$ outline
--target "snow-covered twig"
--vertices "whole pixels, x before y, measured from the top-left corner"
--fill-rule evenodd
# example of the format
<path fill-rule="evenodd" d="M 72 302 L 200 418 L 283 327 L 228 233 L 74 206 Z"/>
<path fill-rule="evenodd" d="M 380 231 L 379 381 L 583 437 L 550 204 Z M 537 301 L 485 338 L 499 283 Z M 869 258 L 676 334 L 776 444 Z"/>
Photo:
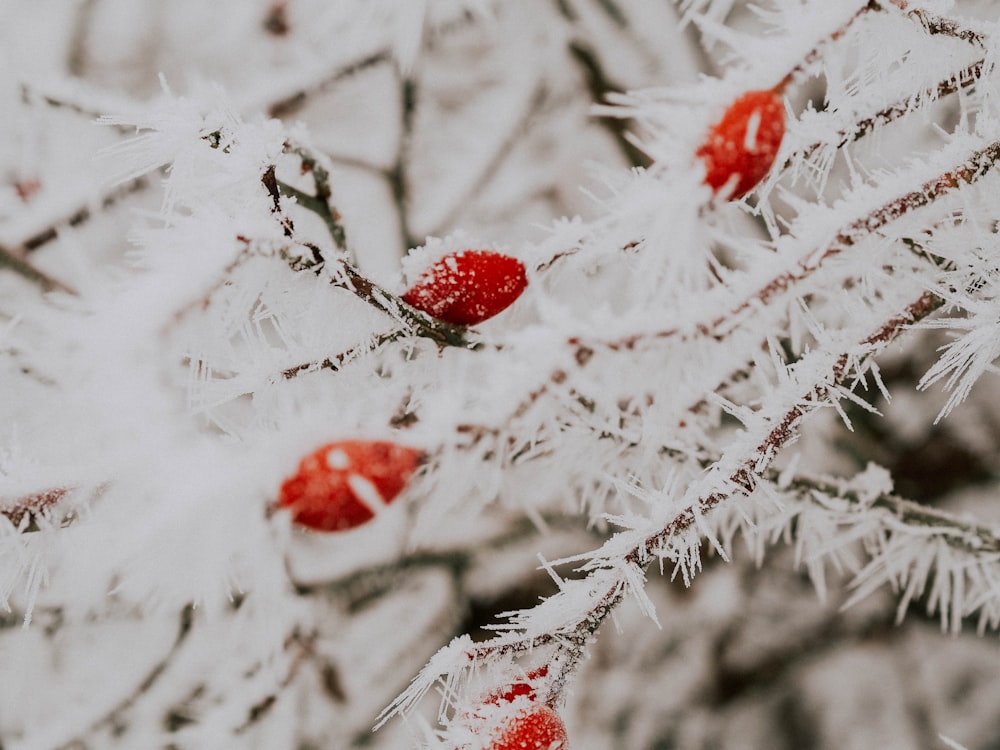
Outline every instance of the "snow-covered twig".
<path fill-rule="evenodd" d="M 925 292 L 841 354 L 817 351 L 805 356 L 795 369 L 805 374 L 801 383 L 792 382 L 760 408 L 747 435 L 719 458 L 700 481 L 693 482 L 680 502 L 681 510 L 670 512 L 668 521 L 651 533 L 639 528 L 619 533 L 593 554 L 555 562 L 585 559 L 586 578 L 565 582 L 561 591 L 535 610 L 516 613 L 501 635 L 478 645 L 452 644 L 447 651 L 453 664 L 469 666 L 516 655 L 551 645 L 556 649 L 552 702 L 556 701 L 568 673 L 580 658 L 592 635 L 630 592 L 638 595 L 625 572 L 645 568 L 654 560 L 669 561 L 688 583 L 701 565 L 698 550 L 703 534 L 713 538 L 706 515 L 718 506 L 742 495 L 752 495 L 761 483 L 764 473 L 779 451 L 796 437 L 799 424 L 807 414 L 845 396 L 841 383 L 864 368 L 864 363 L 910 326 L 936 310 L 942 302 L 935 294 Z M 441 674 L 434 660 L 386 710 L 383 719 L 394 713 L 408 710 Z M 721 551 L 718 541 L 712 543 Z"/>

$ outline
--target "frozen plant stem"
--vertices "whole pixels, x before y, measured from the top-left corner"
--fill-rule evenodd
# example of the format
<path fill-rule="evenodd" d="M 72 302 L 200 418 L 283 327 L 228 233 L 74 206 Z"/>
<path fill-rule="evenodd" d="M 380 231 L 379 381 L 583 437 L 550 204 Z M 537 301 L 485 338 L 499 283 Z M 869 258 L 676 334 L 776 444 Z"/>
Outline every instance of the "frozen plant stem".
<path fill-rule="evenodd" d="M 808 414 L 840 396 L 840 387 L 855 371 L 862 371 L 866 362 L 911 325 L 929 315 L 942 304 L 941 299 L 928 291 L 906 306 L 903 312 L 887 320 L 848 351 L 835 355 L 818 350 L 804 357 L 809 372 L 815 360 L 826 361 L 827 381 L 807 383 L 793 398 L 780 393 L 772 397 L 775 404 L 763 404 L 761 414 L 775 413 L 773 417 L 763 419 L 755 431 L 754 448 L 741 456 L 723 456 L 708 473 L 717 489 L 698 496 L 687 503 L 687 509 L 679 513 L 656 533 L 641 538 L 611 567 L 597 563 L 586 580 L 610 574 L 613 584 L 596 592 L 584 616 L 563 625 L 557 632 L 527 637 L 516 633 L 500 636 L 464 651 L 469 664 L 554 644 L 558 655 L 552 664 L 557 664 L 553 692 L 561 688 L 568 673 L 580 658 L 591 636 L 626 595 L 628 586 L 624 568 L 644 569 L 656 558 L 671 558 L 680 569 L 686 580 L 694 573 L 693 562 L 688 556 L 697 541 L 689 536 L 700 524 L 699 519 L 718 505 L 755 490 L 762 476 L 779 451 L 796 436 L 799 423 Z M 387 710 L 403 708 L 398 702 Z M 550 702 L 558 701 L 558 695 L 551 695 Z"/>
<path fill-rule="evenodd" d="M 986 47 L 986 38 L 984 33 L 949 18 L 930 13 L 922 9 L 909 10 L 909 3 L 904 0 L 888 0 L 888 2 L 902 10 L 906 16 L 918 22 L 929 34 L 949 36 L 982 48 Z M 885 3 L 880 0 L 870 0 L 867 5 L 862 6 L 847 22 L 827 35 L 819 44 L 808 52 L 799 63 L 792 68 L 775 87 L 775 91 L 781 92 L 805 74 L 812 64 L 818 60 L 827 46 L 844 36 L 855 22 L 872 12 L 883 12 L 888 10 Z"/>
<path fill-rule="evenodd" d="M 26 279 L 39 287 L 44 292 L 57 290 L 73 294 L 73 290 L 61 282 L 46 274 L 27 261 L 17 256 L 9 250 L 0 245 L 0 269 L 7 269 Z"/>
<path fill-rule="evenodd" d="M 63 228 L 81 226 L 93 217 L 93 210 L 88 206 L 83 206 L 64 217 L 54 220 L 45 228 L 33 233 L 19 243 L 25 253 L 29 253 L 43 246 L 56 239 Z M 101 211 L 106 211 L 113 207 L 125 198 L 148 188 L 150 183 L 146 177 L 139 177 L 107 191 L 96 204 Z"/>
<path fill-rule="evenodd" d="M 807 53 L 800 62 L 796 65 L 775 85 L 774 90 L 781 93 L 803 75 L 815 61 L 819 59 L 825 47 L 844 36 L 853 24 L 869 12 L 883 9 L 877 0 L 872 0 L 866 6 L 862 6 L 847 22 L 827 35 L 824 39 Z"/>
<path fill-rule="evenodd" d="M 369 69 L 392 60 L 392 54 L 387 50 L 379 50 L 335 70 L 313 86 L 304 87 L 271 103 L 267 109 L 269 116 L 276 118 L 284 118 L 295 114 L 306 104 L 310 96 L 321 93 L 334 86 L 338 83 Z"/>
<path fill-rule="evenodd" d="M 997 530 L 941 510 L 889 493 L 883 493 L 869 499 L 863 498 L 854 490 L 845 490 L 834 481 L 809 477 L 794 477 L 787 485 L 806 503 L 814 502 L 816 492 L 825 497 L 845 500 L 855 508 L 855 514 L 860 516 L 865 508 L 879 509 L 887 514 L 886 518 L 892 520 L 894 530 L 906 526 L 914 533 L 934 533 L 955 549 L 976 556 L 993 553 L 1000 554 L 1000 534 Z M 780 473 L 769 470 L 768 478 L 776 482 L 780 481 Z"/>
<path fill-rule="evenodd" d="M 413 308 L 363 275 L 347 260 L 333 261 L 330 269 L 317 248 L 313 248 L 314 259 L 309 260 L 293 257 L 283 250 L 283 256 L 294 271 L 310 271 L 318 276 L 323 275 L 331 285 L 350 292 L 403 325 L 407 333 L 430 339 L 440 346 L 453 346 L 465 348 L 475 348 L 475 343 L 468 337 L 465 329 L 435 319 Z"/>
<path fill-rule="evenodd" d="M 300 375 L 326 369 L 335 372 L 339 370 L 347 363 L 361 356 L 377 351 L 390 342 L 396 341 L 407 335 L 402 331 L 395 331 L 390 333 L 376 336 L 367 344 L 356 346 L 351 349 L 329 357 L 319 362 L 309 362 L 287 368 L 281 372 L 284 379 L 291 379 Z"/>
<path fill-rule="evenodd" d="M 993 169 L 1000 155 L 1000 140 L 972 153 L 968 158 L 945 173 L 925 183 L 918 189 L 900 196 L 844 226 L 828 246 L 808 251 L 787 270 L 777 275 L 751 295 L 737 302 L 724 314 L 695 324 L 690 332 L 675 328 L 649 333 L 638 334 L 606 342 L 588 342 L 592 347 L 602 345 L 613 350 L 634 348 L 640 341 L 676 337 L 724 337 L 741 325 L 745 325 L 753 314 L 795 288 L 796 284 L 805 280 L 821 268 L 825 261 L 853 247 L 892 222 L 918 209 L 929 205 L 950 191 L 976 182 Z M 568 343 L 577 345 L 587 340 L 582 337 L 574 337 Z"/>
<path fill-rule="evenodd" d="M 406 324 L 409 333 L 434 340 L 439 346 L 456 346 L 468 348 L 474 344 L 467 336 L 465 329 L 433 318 L 407 304 L 363 275 L 350 259 L 340 259 L 331 270 L 318 247 L 311 247 L 313 259 L 294 258 L 286 253 L 284 257 L 292 269 L 298 271 L 309 270 L 318 275 L 327 270 L 328 281 L 335 287 L 346 289 L 377 309 Z M 313 176 L 316 194 L 310 195 L 277 179 L 273 165 L 265 171 L 261 180 L 274 202 L 273 212 L 279 217 L 287 237 L 294 237 L 294 227 L 291 221 L 281 210 L 280 194 L 294 198 L 300 206 L 318 215 L 324 222 L 338 251 L 347 252 L 346 235 L 337 212 L 330 206 L 331 192 L 329 175 L 316 156 L 302 146 L 289 145 L 287 149 L 302 160 L 303 168 Z M 353 354 L 354 350 L 324 360 L 319 367 L 333 369 Z M 286 369 L 283 375 L 287 378 L 313 367 L 307 364 Z M 384 334 L 376 338 L 375 348 L 396 339 L 397 334 Z"/>
<path fill-rule="evenodd" d="M 839 149 L 910 113 L 914 101 L 933 101 L 970 87 L 980 80 L 986 63 L 985 58 L 973 63 L 955 74 L 940 81 L 936 86 L 930 87 L 916 95 L 900 101 L 854 123 L 850 128 L 837 132 L 839 139 L 835 147 Z M 795 161 L 809 159 L 823 144 L 815 143 L 790 156 L 784 166 L 785 170 Z"/>
<path fill-rule="evenodd" d="M 332 205 L 332 192 L 329 173 L 316 156 L 306 148 L 295 144 L 288 144 L 285 149 L 301 159 L 303 172 L 308 172 L 313 178 L 315 189 L 314 195 L 310 195 L 280 181 L 277 182 L 281 192 L 297 199 L 303 207 L 317 214 L 324 222 L 337 248 L 342 251 L 347 251 L 346 233 L 340 221 L 340 215 Z"/>
<path fill-rule="evenodd" d="M 121 701 L 84 731 L 66 743 L 59 746 L 54 750 L 73 750 L 85 743 L 86 739 L 106 728 L 115 726 L 127 712 L 131 710 L 140 699 L 153 688 L 167 670 L 192 631 L 195 611 L 193 606 L 187 605 L 182 610 L 177 634 L 166 655 L 154 665 L 141 682 Z"/>

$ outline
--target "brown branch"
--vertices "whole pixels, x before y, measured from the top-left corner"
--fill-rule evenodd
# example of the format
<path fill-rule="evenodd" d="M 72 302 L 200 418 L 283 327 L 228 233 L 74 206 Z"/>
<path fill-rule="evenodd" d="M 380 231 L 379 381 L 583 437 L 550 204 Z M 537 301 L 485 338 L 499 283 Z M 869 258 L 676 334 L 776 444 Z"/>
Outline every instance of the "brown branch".
<path fill-rule="evenodd" d="M 872 0 L 866 5 L 859 9 L 847 22 L 823 39 L 804 56 L 802 60 L 793 67 L 774 87 L 774 92 L 782 93 L 798 78 L 804 74 L 807 70 L 820 56 L 827 45 L 843 37 L 857 20 L 873 10 L 882 10 L 877 0 Z"/>
<path fill-rule="evenodd" d="M 22 531 L 37 531 L 41 524 L 45 524 L 49 517 L 51 509 L 70 492 L 70 488 L 56 487 L 22 496 L 13 501 L 4 500 L 0 506 L 0 515 L 4 516 L 17 528 Z"/>
<path fill-rule="evenodd" d="M 598 55 L 590 46 L 580 41 L 572 41 L 568 48 L 571 56 L 585 75 L 592 102 L 599 103 L 607 101 L 609 94 L 622 93 L 625 89 L 610 80 Z M 610 135 L 628 164 L 634 167 L 648 168 L 652 163 L 652 159 L 632 142 L 627 136 L 631 120 L 615 117 L 601 117 L 597 121 Z"/>
<path fill-rule="evenodd" d="M 953 37 L 982 48 L 986 47 L 987 40 L 985 34 L 946 17 L 927 12 L 921 9 L 909 10 L 908 0 L 888 0 L 891 4 L 903 11 L 906 16 L 920 23 L 929 34 Z M 881 12 L 887 10 L 887 6 L 878 0 L 870 0 L 867 5 L 860 8 L 845 24 L 834 31 L 808 52 L 779 82 L 773 89 L 780 94 L 808 69 L 820 56 L 825 46 L 843 37 L 855 22 L 870 12 Z"/>
<path fill-rule="evenodd" d="M 80 747 L 83 738 L 92 735 L 105 728 L 112 727 L 120 723 L 122 715 L 132 708 L 158 681 L 167 669 L 191 631 L 194 617 L 194 606 L 188 605 L 182 609 L 177 635 L 166 655 L 158 661 L 131 693 L 103 716 L 92 723 L 84 732 L 58 747 L 54 750 L 74 750 Z"/>
<path fill-rule="evenodd" d="M 838 131 L 836 135 L 838 141 L 835 148 L 839 149 L 864 137 L 880 127 L 891 123 L 912 111 L 912 106 L 915 101 L 932 101 L 970 87 L 980 80 L 984 71 L 985 59 L 980 59 L 949 77 L 913 96 L 895 103 L 875 113 L 856 122 L 851 128 Z M 788 169 L 796 159 L 807 159 L 825 145 L 821 143 L 813 143 L 794 154 L 784 163 L 783 169 Z"/>
<path fill-rule="evenodd" d="M 338 83 L 363 71 L 391 60 L 391 53 L 387 50 L 380 50 L 336 70 L 319 82 L 311 86 L 304 87 L 270 104 L 267 109 L 268 116 L 279 119 L 288 117 L 299 111 L 306 103 L 309 97 L 315 94 L 324 92 Z"/>
<path fill-rule="evenodd" d="M 285 676 L 281 679 L 277 686 L 277 690 L 269 693 L 255 703 L 248 709 L 246 718 L 243 723 L 234 728 L 233 735 L 239 735 L 245 733 L 266 716 L 276 704 L 282 691 L 292 683 L 303 664 L 316 658 L 315 643 L 315 635 L 303 635 L 296 631 L 291 636 L 286 644 L 286 649 L 295 646 L 297 650 L 291 660 Z"/>
<path fill-rule="evenodd" d="M 0 498 L 0 515 L 5 517 L 22 533 L 36 532 L 57 527 L 64 527 L 74 522 L 79 516 L 79 509 L 95 502 L 107 491 L 111 483 L 106 481 L 91 488 L 86 500 L 65 501 L 80 492 L 80 487 L 76 486 L 56 487 L 27 494 L 14 499 Z M 58 508 L 60 513 L 53 512 Z"/>
<path fill-rule="evenodd" d="M 40 103 L 56 109 L 62 109 L 80 115 L 89 119 L 96 120 L 102 117 L 105 113 L 93 107 L 82 104 L 59 95 L 47 94 L 27 84 L 21 84 L 21 101 L 32 106 Z M 128 125 L 103 123 L 121 134 L 133 133 L 134 128 Z M 87 4 L 91 4 L 91 0 L 86 0 Z"/>
<path fill-rule="evenodd" d="M 802 418 L 827 401 L 833 391 L 833 386 L 817 385 L 806 392 L 797 403 L 777 419 L 765 437 L 728 477 L 726 483 L 749 494 L 755 490 L 763 471 L 776 455 L 792 438 Z M 926 317 L 941 306 L 943 300 L 932 292 L 925 292 L 900 313 L 885 321 L 881 326 L 860 342 L 864 351 L 853 355 L 870 357 L 901 333 L 907 326 Z M 671 538 L 689 529 L 695 524 L 697 515 L 705 512 L 732 496 L 727 493 L 717 492 L 698 499 L 691 509 L 680 514 L 663 530 L 648 538 L 625 558 L 641 565 Z M 851 353 L 844 353 L 837 358 L 830 369 L 830 382 L 834 384 L 842 382 L 852 357 Z"/>
<path fill-rule="evenodd" d="M 365 276 L 354 266 L 346 260 L 338 260 L 331 271 L 325 274 L 326 280 L 333 286 L 350 292 L 373 307 L 388 315 L 403 325 L 406 333 L 430 339 L 440 346 L 455 346 L 465 348 L 476 348 L 477 344 L 469 338 L 466 329 L 436 319 L 412 307 Z M 281 256 L 293 271 L 309 271 L 318 276 L 323 275 L 327 265 L 318 248 L 313 248 L 314 260 L 291 256 L 287 251 L 281 251 Z"/>
<path fill-rule="evenodd" d="M 951 547 L 974 554 L 1000 554 L 1000 532 L 996 529 L 891 493 L 882 493 L 870 499 L 864 498 L 857 491 L 846 489 L 834 480 L 806 477 L 794 477 L 787 486 L 803 499 L 808 502 L 813 494 L 818 492 L 826 497 L 842 499 L 860 508 L 875 508 L 884 511 L 899 524 L 921 529 L 938 531 L 941 538 Z M 779 473 L 769 469 L 768 479 L 778 481 Z"/>
<path fill-rule="evenodd" d="M 848 366 L 853 358 L 870 358 L 910 325 L 930 314 L 941 305 L 942 300 L 932 293 L 926 292 L 904 308 L 904 312 L 889 319 L 863 339 L 856 348 L 834 358 L 829 368 L 829 384 L 813 384 L 788 408 L 770 420 L 766 433 L 720 484 L 748 494 L 754 491 L 778 452 L 794 437 L 803 418 L 836 396 L 836 387 L 848 373 Z M 613 585 L 594 597 L 594 603 L 583 616 L 558 633 L 551 632 L 529 637 L 521 635 L 501 636 L 469 648 L 464 652 L 470 663 L 487 658 L 516 654 L 554 644 L 558 653 L 567 656 L 566 664 L 575 664 L 592 635 L 625 596 L 625 582 L 616 575 Z M 693 529 L 701 516 L 734 496 L 734 492 L 719 490 L 697 498 L 659 531 L 642 539 L 621 557 L 624 562 L 642 569 L 662 553 L 668 543 Z M 818 350 L 813 358 L 832 356 Z M 603 568 L 597 571 L 611 572 Z"/>
<path fill-rule="evenodd" d="M 374 337 L 371 341 L 323 359 L 323 360 L 304 363 L 284 369 L 281 373 L 281 378 L 288 380 L 292 379 L 300 375 L 314 372 L 325 369 L 335 372 L 339 371 L 345 363 L 350 361 L 365 353 L 373 353 L 387 344 L 400 339 L 406 334 L 401 331 L 395 331 Z"/>
<path fill-rule="evenodd" d="M 420 244 L 419 239 L 413 235 L 410 224 L 409 173 L 410 151 L 418 98 L 418 90 L 416 80 L 411 77 L 404 77 L 399 81 L 400 111 L 401 121 L 395 161 L 392 167 L 383 173 L 389 185 L 397 213 L 401 243 L 403 252 Z"/>
<path fill-rule="evenodd" d="M 67 53 L 66 66 L 67 71 L 74 77 L 83 77 L 88 61 L 88 38 L 96 4 L 96 0 L 83 0 L 76 12 L 73 19 Z"/>
<path fill-rule="evenodd" d="M 76 227 L 90 220 L 93 216 L 93 211 L 89 205 L 85 205 L 67 216 L 52 222 L 48 227 L 36 232 L 20 242 L 20 246 L 27 254 L 37 249 L 57 238 L 60 230 L 65 227 Z M 149 187 L 149 180 L 145 177 L 139 177 L 116 187 L 106 192 L 102 197 L 97 205 L 100 211 L 107 210 L 129 195 L 139 192 Z"/>
<path fill-rule="evenodd" d="M 801 260 L 791 269 L 776 276 L 755 292 L 734 305 L 725 313 L 696 325 L 692 334 L 685 334 L 677 327 L 656 332 L 632 335 L 613 341 L 599 344 L 613 350 L 633 348 L 643 340 L 671 338 L 718 337 L 725 336 L 741 323 L 739 315 L 762 308 L 817 271 L 825 261 L 854 246 L 892 222 L 918 209 L 926 206 L 950 191 L 967 184 L 973 184 L 993 169 L 1000 156 L 1000 140 L 973 153 L 964 161 L 943 174 L 925 183 L 918 189 L 904 194 L 848 224 L 841 229 L 826 248 Z M 569 344 L 582 344 L 582 337 L 570 338 Z"/>
<path fill-rule="evenodd" d="M 486 188 L 496 175 L 503 163 L 522 139 L 526 130 L 530 127 L 531 123 L 548 99 L 548 92 L 544 83 L 539 83 L 518 120 L 514 123 L 503 140 L 499 143 L 490 157 L 479 171 L 479 176 L 473 184 L 461 193 L 459 200 L 452 205 L 435 227 L 430 230 L 427 234 L 438 235 L 450 231 L 462 210 Z"/>
<path fill-rule="evenodd" d="M 44 291 L 58 290 L 71 294 L 75 294 L 74 290 L 62 282 L 45 273 L 7 248 L 0 246 L 0 268 L 12 271 L 38 286 Z"/>
<path fill-rule="evenodd" d="M 963 24 L 956 20 L 920 9 L 909 10 L 909 2 L 905 0 L 888 0 L 893 4 L 903 10 L 908 17 L 919 22 L 929 34 L 947 36 L 960 40 L 985 49 L 989 41 L 985 32 Z"/>

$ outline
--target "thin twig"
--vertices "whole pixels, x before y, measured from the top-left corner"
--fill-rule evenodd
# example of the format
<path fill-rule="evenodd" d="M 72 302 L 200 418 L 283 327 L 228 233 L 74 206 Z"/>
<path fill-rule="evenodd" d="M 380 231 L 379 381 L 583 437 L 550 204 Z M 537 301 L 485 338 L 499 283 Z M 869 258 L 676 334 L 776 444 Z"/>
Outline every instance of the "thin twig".
<path fill-rule="evenodd" d="M 167 654 L 155 664 L 145 677 L 126 698 L 117 704 L 108 712 L 89 726 L 84 732 L 66 743 L 58 746 L 55 750 L 73 750 L 78 747 L 85 737 L 91 736 L 106 727 L 114 726 L 120 722 L 122 715 L 132 708 L 157 682 L 165 672 L 192 630 L 194 615 L 194 606 L 188 605 L 182 609 L 177 634 Z"/>
<path fill-rule="evenodd" d="M 843 227 L 826 247 L 808 254 L 792 268 L 777 275 L 756 291 L 729 308 L 727 312 L 694 325 L 691 332 L 686 333 L 677 327 L 654 332 L 631 335 L 607 342 L 589 342 L 589 346 L 603 346 L 613 350 L 633 348 L 642 341 L 678 337 L 686 338 L 724 336 L 746 321 L 740 316 L 763 308 L 774 300 L 814 274 L 827 260 L 854 246 L 892 222 L 918 209 L 926 206 L 950 191 L 965 185 L 973 184 L 993 169 L 1000 156 L 1000 140 L 972 153 L 967 159 L 941 175 L 925 183 L 918 189 L 907 193 L 877 208 Z M 572 337 L 569 344 L 583 344 L 583 337 Z"/>
<path fill-rule="evenodd" d="M 307 362 L 284 369 L 281 373 L 281 378 L 289 380 L 301 375 L 326 369 L 335 372 L 339 371 L 346 362 L 352 361 L 365 354 L 374 353 L 387 344 L 403 338 L 406 334 L 402 331 L 394 331 L 389 333 L 376 336 L 370 341 L 334 355 L 327 357 L 320 361 Z"/>
<path fill-rule="evenodd" d="M 56 487 L 22 496 L 13 501 L 4 501 L 0 510 L 0 514 L 6 517 L 14 527 L 26 532 L 36 530 L 42 525 L 46 525 L 50 510 L 71 491 L 67 487 Z"/>
<path fill-rule="evenodd" d="M 571 56 L 585 75 L 593 103 L 605 103 L 610 94 L 623 92 L 624 88 L 612 82 L 609 78 L 598 54 L 588 45 L 578 40 L 570 43 L 568 48 Z M 636 167 L 649 167 L 652 163 L 652 159 L 634 144 L 627 134 L 631 121 L 627 119 L 614 117 L 602 117 L 597 120 L 611 136 L 629 165 Z"/>
<path fill-rule="evenodd" d="M 65 110 L 82 116 L 90 120 L 97 120 L 107 113 L 91 105 L 72 100 L 64 94 L 52 94 L 39 90 L 28 84 L 21 84 L 21 101 L 29 105 L 44 104 L 52 108 Z M 129 134 L 134 132 L 134 128 L 124 124 L 104 124 L 122 134 Z"/>
<path fill-rule="evenodd" d="M 410 223 L 409 173 L 410 153 L 412 143 L 414 124 L 418 102 L 418 90 L 416 80 L 411 77 L 402 77 L 399 83 L 400 109 L 401 122 L 395 162 L 392 167 L 384 172 L 385 177 L 388 182 L 396 209 L 399 224 L 400 240 L 404 252 L 410 248 L 415 247 L 419 244 L 419 239 L 413 235 Z"/>
<path fill-rule="evenodd" d="M 839 39 L 846 34 L 854 23 L 869 12 L 882 9 L 877 0 L 871 0 L 868 4 L 860 8 L 848 21 L 824 38 L 814 47 L 775 85 L 774 89 L 777 93 L 781 93 L 803 75 L 820 56 L 826 46 Z"/>
<path fill-rule="evenodd" d="M 86 222 L 94 216 L 90 205 L 85 205 L 63 218 L 55 220 L 47 227 L 34 233 L 18 244 L 26 253 L 30 253 L 57 238 L 60 230 L 65 227 L 76 227 Z M 146 189 L 150 183 L 147 177 L 140 177 L 117 186 L 105 192 L 96 205 L 101 210 L 107 210 L 126 197 Z"/>
<path fill-rule="evenodd" d="M 389 292 L 365 276 L 352 264 L 345 259 L 336 260 L 329 269 L 318 248 L 313 248 L 314 260 L 291 256 L 284 250 L 281 254 L 293 271 L 309 271 L 318 276 L 323 275 L 332 286 L 347 290 L 373 307 L 388 315 L 403 325 L 407 333 L 430 339 L 440 346 L 455 346 L 465 348 L 476 348 L 477 344 L 469 337 L 466 329 L 435 319 L 403 302 L 399 297 Z"/>
<path fill-rule="evenodd" d="M 732 489 L 712 491 L 696 498 L 659 531 L 643 538 L 622 556 L 623 563 L 643 569 L 654 559 L 664 554 L 673 540 L 681 539 L 696 526 L 703 515 L 734 496 L 734 492 L 752 494 L 780 449 L 793 439 L 803 418 L 838 395 L 837 386 L 849 375 L 848 364 L 855 359 L 869 359 L 912 324 L 932 313 L 942 302 L 934 293 L 926 292 L 905 307 L 904 312 L 889 319 L 867 336 L 851 351 L 834 356 L 816 350 L 812 359 L 824 358 L 829 361 L 829 384 L 811 384 L 794 399 L 781 398 L 794 404 L 763 424 L 760 438 L 716 485 Z M 554 632 L 531 636 L 514 633 L 500 636 L 467 649 L 465 654 L 470 663 L 505 655 L 517 654 L 552 644 L 569 658 L 567 664 L 575 663 L 590 637 L 625 596 L 625 581 L 613 574 L 614 584 L 592 595 L 593 603 L 584 616 Z M 614 573 L 602 568 L 595 572 Z M 714 465 L 722 466 L 722 459 Z"/>
<path fill-rule="evenodd" d="M 983 32 L 962 24 L 955 20 L 919 9 L 909 10 L 909 3 L 905 0 L 888 0 L 894 5 L 904 12 L 906 16 L 919 22 L 929 34 L 949 36 L 969 43 L 982 48 L 986 47 L 986 37 Z M 863 6 L 844 24 L 826 37 L 812 49 L 779 81 L 774 90 L 780 93 L 806 72 L 809 68 L 820 56 L 827 45 L 843 37 L 856 21 L 871 12 L 880 12 L 888 9 L 880 0 L 870 0 L 867 5 Z"/>
<path fill-rule="evenodd" d="M 346 233 L 339 213 L 332 203 L 332 191 L 330 175 L 320 158 L 305 146 L 295 143 L 286 143 L 285 151 L 300 158 L 303 173 L 310 173 L 314 184 L 314 194 L 309 194 L 280 180 L 275 180 L 275 186 L 284 195 L 294 198 L 299 205 L 317 215 L 324 223 L 336 247 L 343 252 L 348 252 Z M 278 207 L 276 195 L 275 200 Z"/>
<path fill-rule="evenodd" d="M 339 68 L 312 86 L 304 87 L 270 104 L 267 108 L 268 116 L 275 118 L 286 118 L 298 112 L 306 103 L 310 96 L 324 92 L 338 83 L 363 71 L 391 60 L 391 53 L 387 50 L 380 50 Z"/>
<path fill-rule="evenodd" d="M 923 9 L 909 9 L 910 3 L 906 0 L 888 0 L 905 12 L 908 17 L 919 22 L 929 34 L 947 36 L 960 40 L 985 49 L 989 38 L 984 30 L 977 29 L 951 18 L 930 12 Z"/>
<path fill-rule="evenodd" d="M 842 499 L 855 506 L 859 511 L 863 508 L 876 508 L 887 512 L 898 524 L 925 530 L 935 530 L 949 546 L 975 555 L 1000 553 L 1000 530 L 973 521 L 966 518 L 901 497 L 892 493 L 881 493 L 870 499 L 863 497 L 856 490 L 846 489 L 834 480 L 797 476 L 788 481 L 788 487 L 806 501 L 811 501 L 817 492 L 825 497 Z M 774 471 L 767 477 L 775 482 L 779 481 L 780 472 Z"/>
<path fill-rule="evenodd" d="M 48 275 L 29 262 L 15 255 L 12 251 L 0 245 L 0 269 L 10 270 L 37 285 L 45 292 L 57 290 L 75 295 L 74 290 L 64 283 Z"/>
<path fill-rule="evenodd" d="M 84 75 L 88 61 L 88 38 L 96 4 L 96 0 L 83 0 L 74 15 L 67 54 L 66 68 L 70 75 L 80 78 Z"/>
<path fill-rule="evenodd" d="M 836 133 L 837 142 L 833 148 L 839 149 L 912 112 L 914 101 L 933 101 L 970 87 L 980 80 L 984 71 L 985 59 L 980 59 L 955 74 L 944 79 L 934 86 L 928 87 L 918 94 L 899 101 L 854 123 L 851 127 L 840 130 Z M 824 147 L 824 143 L 813 143 L 790 156 L 782 169 L 788 169 L 794 161 L 808 159 L 818 150 Z"/>
<path fill-rule="evenodd" d="M 436 236 L 451 230 L 461 212 L 486 188 L 495 177 L 501 166 L 521 140 L 533 120 L 546 102 L 548 97 L 548 91 L 544 83 L 539 82 L 520 116 L 511 126 L 506 135 L 496 146 L 489 159 L 479 168 L 476 180 L 460 194 L 458 198 L 428 234 Z"/>

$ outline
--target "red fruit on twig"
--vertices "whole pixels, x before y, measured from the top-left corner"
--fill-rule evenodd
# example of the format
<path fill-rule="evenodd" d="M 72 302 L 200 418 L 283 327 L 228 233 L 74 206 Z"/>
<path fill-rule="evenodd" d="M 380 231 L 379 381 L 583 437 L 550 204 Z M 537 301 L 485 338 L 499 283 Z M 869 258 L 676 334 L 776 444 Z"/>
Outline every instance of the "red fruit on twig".
<path fill-rule="evenodd" d="M 784 109 L 782 98 L 772 90 L 747 91 L 730 105 L 719 122 L 711 127 L 705 140 L 696 153 L 706 166 L 705 182 L 717 193 L 724 190 L 729 199 L 738 199 L 750 192 L 769 172 L 779 150 L 785 130 Z"/>
<path fill-rule="evenodd" d="M 469 727 L 475 735 L 485 738 L 485 744 L 479 745 L 489 750 L 569 750 L 567 734 L 561 718 L 549 705 L 536 705 L 536 683 L 547 676 L 549 670 L 545 664 L 527 673 L 525 680 L 510 683 L 488 694 L 482 701 L 478 709 L 465 717 Z"/>
<path fill-rule="evenodd" d="M 501 701 L 512 702 L 518 697 L 524 695 L 534 701 L 536 697 L 534 682 L 546 677 L 548 673 L 548 668 L 545 664 L 527 673 L 525 681 L 519 681 L 507 685 L 502 689 L 490 694 L 483 702 L 495 705 L 499 705 Z"/>
<path fill-rule="evenodd" d="M 495 252 L 483 250 L 465 250 L 446 255 L 434 263 L 402 297 L 405 302 L 435 318 L 456 325 L 474 325 L 494 316 L 510 306 L 528 286 L 524 264 L 518 259 Z"/>
<path fill-rule="evenodd" d="M 331 532 L 354 528 L 372 519 L 379 510 L 397 497 L 418 467 L 423 453 L 418 450 L 386 441 L 357 441 L 351 440 L 326 444 L 302 459 L 296 473 L 282 484 L 277 506 L 289 509 L 295 522 L 313 530 Z"/>
<path fill-rule="evenodd" d="M 568 739 L 565 726 L 557 713 L 549 707 L 543 705 L 518 713 L 500 727 L 489 746 L 489 750 L 569 750 Z"/>

